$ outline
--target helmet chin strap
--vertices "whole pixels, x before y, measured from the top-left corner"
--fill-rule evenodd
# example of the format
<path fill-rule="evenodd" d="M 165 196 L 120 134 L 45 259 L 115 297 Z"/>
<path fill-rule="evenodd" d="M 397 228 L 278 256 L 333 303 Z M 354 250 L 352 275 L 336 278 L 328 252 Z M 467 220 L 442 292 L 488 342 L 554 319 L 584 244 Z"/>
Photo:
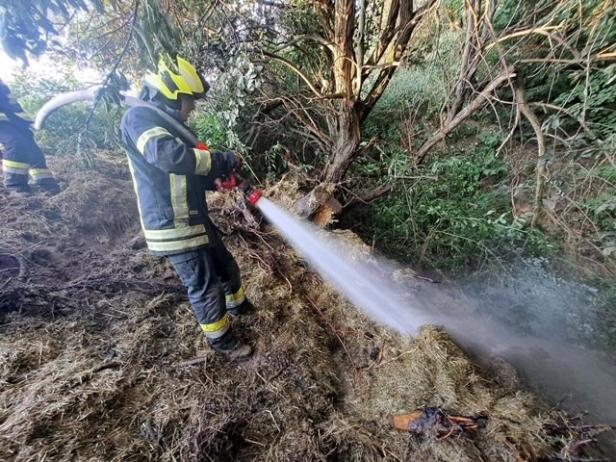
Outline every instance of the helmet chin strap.
<path fill-rule="evenodd" d="M 69 104 L 82 101 L 95 101 L 102 86 L 94 86 L 86 89 L 63 93 L 56 95 L 39 110 L 36 116 L 34 124 L 34 128 L 38 130 L 42 128 L 47 118 L 54 112 L 60 108 Z M 145 107 L 155 112 L 166 122 L 175 128 L 184 140 L 186 142 L 194 146 L 198 145 L 198 140 L 191 131 L 186 128 L 183 124 L 153 104 L 120 91 L 121 100 L 123 105 L 129 107 Z"/>

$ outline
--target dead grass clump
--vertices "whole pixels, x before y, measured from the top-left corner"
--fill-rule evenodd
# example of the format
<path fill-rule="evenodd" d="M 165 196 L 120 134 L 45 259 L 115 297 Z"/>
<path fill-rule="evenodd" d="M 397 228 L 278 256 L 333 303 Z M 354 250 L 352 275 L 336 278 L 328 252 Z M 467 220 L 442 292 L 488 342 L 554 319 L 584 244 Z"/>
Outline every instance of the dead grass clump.
<path fill-rule="evenodd" d="M 273 184 L 266 186 L 267 193 L 267 197 L 288 210 L 292 210 L 295 204 L 301 197 L 305 195 L 304 189 L 309 189 L 307 183 L 307 179 L 300 171 L 294 171 L 282 177 L 281 180 Z"/>
<path fill-rule="evenodd" d="M 432 406 L 440 407 L 462 415 L 488 415 L 488 425 L 470 440 L 442 441 L 433 440 L 414 442 L 413 448 L 427 460 L 490 460 L 499 461 L 536 460 L 549 454 L 559 445 L 558 440 L 547 436 L 544 426 L 554 418 L 532 395 L 518 390 L 513 391 L 502 388 L 482 373 L 449 337 L 444 331 L 433 327 L 425 327 L 415 340 L 395 339 L 395 346 L 388 340 L 390 358 L 385 356 L 366 371 L 350 379 L 346 403 L 348 412 L 369 419 L 383 419 L 383 416 L 405 413 L 417 408 Z"/>
<path fill-rule="evenodd" d="M 271 229 L 248 227 L 236 199 L 217 194 L 209 204 L 230 248 L 242 268 L 246 292 L 257 308 L 254 314 L 235 321 L 235 330 L 255 346 L 255 356 L 244 362 L 231 363 L 207 349 L 178 279 L 165 261 L 131 248 L 129 242 L 139 228 L 132 189 L 124 167 L 104 158 L 96 171 L 80 172 L 65 158 L 53 165 L 66 189 L 52 200 L 38 195 L 22 204 L 5 202 L 6 218 L 0 226 L 0 248 L 7 266 L 18 261 L 21 268 L 0 285 L 0 460 L 22 461 L 125 460 L 288 461 L 402 461 L 506 461 L 535 460 L 564 444 L 544 428 L 561 424 L 527 393 L 495 383 L 458 348 L 444 332 L 429 326 L 417 339 L 403 338 L 369 321 L 314 275 Z M 390 429 L 389 416 L 423 406 L 443 406 L 464 414 L 486 413 L 489 424 L 472 438 L 418 441 Z M 298 190 L 297 183 L 276 184 L 274 193 L 291 199 Z"/>
<path fill-rule="evenodd" d="M 120 159 L 113 157 L 100 157 L 97 163 L 96 171 L 77 169 L 78 161 L 73 157 L 54 159 L 53 166 L 60 171 L 63 185 L 63 189 L 61 193 L 49 199 L 48 204 L 60 213 L 62 222 L 72 224 L 75 228 L 92 232 L 96 234 L 116 234 L 132 224 L 137 216 L 137 208 L 129 172 L 126 166 Z"/>

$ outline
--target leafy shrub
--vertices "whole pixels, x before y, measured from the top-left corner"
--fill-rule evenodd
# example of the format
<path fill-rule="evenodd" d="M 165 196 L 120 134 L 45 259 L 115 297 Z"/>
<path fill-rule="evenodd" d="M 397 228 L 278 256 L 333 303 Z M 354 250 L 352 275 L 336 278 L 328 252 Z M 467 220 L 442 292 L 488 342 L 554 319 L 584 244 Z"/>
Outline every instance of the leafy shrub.
<path fill-rule="evenodd" d="M 480 137 L 479 145 L 469 153 L 453 152 L 447 157 L 441 157 L 407 176 L 401 175 L 392 194 L 373 207 L 354 212 L 354 221 L 362 223 L 361 230 L 374 239 L 376 245 L 398 258 L 442 269 L 455 271 L 496 262 L 516 254 L 548 254 L 555 248 L 539 231 L 522 229 L 513 221 L 507 177 L 507 164 L 494 154 L 501 138 L 489 133 Z"/>
<path fill-rule="evenodd" d="M 202 112 L 195 116 L 191 124 L 192 127 L 197 135 L 198 139 L 214 149 L 224 149 L 229 143 L 227 135 L 227 130 L 224 121 L 216 114 Z"/>
<path fill-rule="evenodd" d="M 92 149 L 117 149 L 121 146 L 118 131 L 120 119 L 123 111 L 120 107 L 107 107 L 100 103 L 89 124 L 87 131 L 83 131 L 84 125 L 91 111 L 91 105 L 84 103 L 77 103 L 59 109 L 48 118 L 43 129 L 36 133 L 37 140 L 46 154 L 56 155 L 73 154 L 81 150 L 86 151 Z M 60 93 L 77 89 L 83 88 L 84 84 L 79 82 L 69 75 L 62 75 L 51 78 L 23 74 L 11 86 L 13 94 L 20 103 L 28 115 L 33 119 L 40 108 L 54 96 Z M 83 130 L 82 136 L 79 135 Z"/>

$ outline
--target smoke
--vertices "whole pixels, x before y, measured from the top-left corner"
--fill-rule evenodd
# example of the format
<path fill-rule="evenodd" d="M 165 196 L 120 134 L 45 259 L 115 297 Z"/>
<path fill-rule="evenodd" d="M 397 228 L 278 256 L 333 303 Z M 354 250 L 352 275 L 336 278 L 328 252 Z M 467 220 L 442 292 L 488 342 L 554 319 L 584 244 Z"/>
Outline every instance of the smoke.
<path fill-rule="evenodd" d="M 257 205 L 265 216 L 322 277 L 334 286 L 351 302 L 374 320 L 404 334 L 415 334 L 425 324 L 442 325 L 458 343 L 481 360 L 499 356 L 510 362 L 533 388 L 550 401 L 555 402 L 569 397 L 568 403 L 572 409 L 588 411 L 592 419 L 604 423 L 616 423 L 616 367 L 607 354 L 575 346 L 572 339 L 592 338 L 596 331 L 589 319 L 589 308 L 595 294 L 592 288 L 563 280 L 544 271 L 541 260 L 526 262 L 514 270 L 479 280 L 471 280 L 453 284 L 433 284 L 413 282 L 412 278 L 404 277 L 409 271 L 352 246 L 333 235 L 301 220 L 263 197 Z"/>

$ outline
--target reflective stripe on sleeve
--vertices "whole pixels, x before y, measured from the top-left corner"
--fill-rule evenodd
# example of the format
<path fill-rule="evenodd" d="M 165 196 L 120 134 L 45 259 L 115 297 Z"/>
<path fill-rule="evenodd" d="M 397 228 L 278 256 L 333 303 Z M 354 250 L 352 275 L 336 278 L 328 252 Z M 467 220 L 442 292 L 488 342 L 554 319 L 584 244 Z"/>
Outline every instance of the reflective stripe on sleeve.
<path fill-rule="evenodd" d="M 53 175 L 49 169 L 45 168 L 30 168 L 29 172 L 31 176 L 34 181 L 37 181 L 50 178 L 53 178 Z"/>
<path fill-rule="evenodd" d="M 229 315 L 225 314 L 220 320 L 213 323 L 205 324 L 201 324 L 201 327 L 206 337 L 213 339 L 220 338 L 228 331 L 231 324 L 231 319 Z"/>
<path fill-rule="evenodd" d="M 133 163 L 130 157 L 131 156 L 127 156 L 129 168 L 131 175 L 134 189 L 136 197 L 137 205 L 139 212 L 139 216 L 142 229 L 145 231 L 145 225 L 143 219 L 143 210 L 142 212 L 141 202 L 139 194 L 139 190 L 138 181 Z"/>
<path fill-rule="evenodd" d="M 2 162 L 3 171 L 9 173 L 16 174 L 27 175 L 30 165 L 26 163 L 14 161 L 6 159 L 3 159 Z"/>
<path fill-rule="evenodd" d="M 210 172 L 211 168 L 211 155 L 209 151 L 196 148 L 192 149 L 194 150 L 196 161 L 195 170 L 195 174 L 200 175 L 206 175 Z"/>
<path fill-rule="evenodd" d="M 225 298 L 226 304 L 227 309 L 231 309 L 235 308 L 240 305 L 245 301 L 245 295 L 243 287 L 241 287 L 233 294 L 227 294 Z"/>
<path fill-rule="evenodd" d="M 149 250 L 156 252 L 175 252 L 197 248 L 207 245 L 209 241 L 207 234 L 205 232 L 204 234 L 192 237 L 185 238 L 166 241 L 159 241 L 148 239 L 146 240 Z"/>
<path fill-rule="evenodd" d="M 188 223 L 189 219 L 188 192 L 187 180 L 186 176 L 183 175 L 169 174 L 170 182 L 170 190 L 172 206 L 174 214 L 174 219 L 175 227 L 178 228 L 186 227 Z"/>
<path fill-rule="evenodd" d="M 205 228 L 203 224 L 190 226 L 179 228 L 155 230 L 149 230 L 145 229 L 144 233 L 146 240 L 161 241 L 182 239 L 190 237 L 194 237 L 205 233 Z"/>
<path fill-rule="evenodd" d="M 165 128 L 161 127 L 154 127 L 147 130 L 140 135 L 137 141 L 136 145 L 139 152 L 143 155 L 145 155 L 145 149 L 148 142 L 153 139 L 158 138 L 169 137 L 174 138 Z"/>

